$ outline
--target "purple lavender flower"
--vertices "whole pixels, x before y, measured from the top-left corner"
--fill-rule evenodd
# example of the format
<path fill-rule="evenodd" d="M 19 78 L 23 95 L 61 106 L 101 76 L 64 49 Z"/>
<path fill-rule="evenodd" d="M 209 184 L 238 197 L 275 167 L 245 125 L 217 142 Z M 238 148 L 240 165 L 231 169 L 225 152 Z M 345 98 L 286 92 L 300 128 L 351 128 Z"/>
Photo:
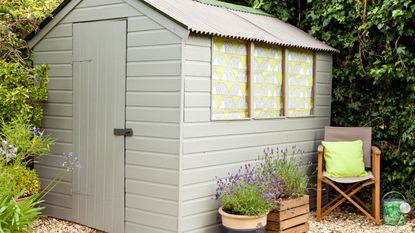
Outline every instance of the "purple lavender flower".
<path fill-rule="evenodd" d="M 81 168 L 81 166 L 80 161 L 78 157 L 74 156 L 73 152 L 69 152 L 67 153 L 63 153 L 64 162 L 62 164 L 63 168 L 64 166 L 68 172 L 72 172 L 73 171 L 75 167 L 80 168 Z"/>

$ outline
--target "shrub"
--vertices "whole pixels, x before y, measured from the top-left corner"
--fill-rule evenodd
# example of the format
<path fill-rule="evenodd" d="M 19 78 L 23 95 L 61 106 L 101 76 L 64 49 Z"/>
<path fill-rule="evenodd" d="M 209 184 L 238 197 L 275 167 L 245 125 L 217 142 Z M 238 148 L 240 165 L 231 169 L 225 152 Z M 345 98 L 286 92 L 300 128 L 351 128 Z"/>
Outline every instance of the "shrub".
<path fill-rule="evenodd" d="M 27 168 L 28 167 L 22 166 L 7 166 L 6 171 L 9 175 L 11 179 L 11 195 L 15 196 L 16 195 L 22 192 L 22 197 L 25 197 L 34 194 L 38 193 L 38 192 L 40 188 L 40 183 L 39 178 L 36 172 L 36 170 Z"/>
<path fill-rule="evenodd" d="M 28 68 L 18 63 L 7 63 L 3 61 L 0 61 L 0 99 L 2 100 L 0 103 L 0 122 L 8 122 L 17 116 L 23 119 L 28 123 L 33 123 L 37 125 L 41 124 L 43 113 L 43 109 L 41 103 L 47 100 L 48 93 L 47 91 L 48 77 L 47 73 L 48 67 L 43 65 L 32 68 Z"/>
<path fill-rule="evenodd" d="M 43 207 L 37 207 L 42 201 L 37 200 L 37 195 L 34 195 L 20 202 L 15 202 L 20 196 L 20 194 L 14 196 L 12 195 L 8 195 L 0 198 L 0 232 L 8 233 L 25 232 L 32 232 L 33 227 L 33 223 L 41 214 Z"/>

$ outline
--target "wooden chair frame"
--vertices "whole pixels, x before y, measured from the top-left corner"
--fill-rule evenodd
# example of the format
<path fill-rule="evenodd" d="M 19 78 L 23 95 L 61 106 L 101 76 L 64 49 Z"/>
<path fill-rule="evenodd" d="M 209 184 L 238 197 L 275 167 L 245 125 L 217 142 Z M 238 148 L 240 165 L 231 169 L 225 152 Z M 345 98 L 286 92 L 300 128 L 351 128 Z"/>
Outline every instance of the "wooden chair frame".
<path fill-rule="evenodd" d="M 378 147 L 371 146 L 372 156 L 372 170 L 373 178 L 354 183 L 344 191 L 345 187 L 343 184 L 334 182 L 328 178 L 323 176 L 323 166 L 324 150 L 322 145 L 318 145 L 318 163 L 317 186 L 317 203 L 316 218 L 318 222 L 325 216 L 331 213 L 334 209 L 347 200 L 351 203 L 369 218 L 373 220 L 376 224 L 380 224 L 380 155 L 381 153 Z M 364 187 L 369 185 L 372 185 L 372 207 L 371 209 L 362 201 L 358 197 L 352 196 Z M 323 182 L 333 187 L 339 194 L 339 195 L 322 207 L 322 191 Z"/>

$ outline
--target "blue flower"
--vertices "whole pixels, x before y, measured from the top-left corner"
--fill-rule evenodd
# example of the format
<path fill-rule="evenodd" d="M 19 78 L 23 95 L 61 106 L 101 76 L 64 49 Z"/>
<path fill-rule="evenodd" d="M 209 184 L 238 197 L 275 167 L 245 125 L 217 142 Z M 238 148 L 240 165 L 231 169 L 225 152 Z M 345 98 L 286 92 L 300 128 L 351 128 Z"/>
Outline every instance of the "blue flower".
<path fill-rule="evenodd" d="M 68 172 L 69 172 L 73 171 L 75 167 L 80 168 L 81 168 L 81 166 L 80 161 L 78 157 L 74 156 L 73 152 L 69 152 L 67 153 L 63 153 L 64 162 L 62 164 L 63 168 L 64 166 Z"/>

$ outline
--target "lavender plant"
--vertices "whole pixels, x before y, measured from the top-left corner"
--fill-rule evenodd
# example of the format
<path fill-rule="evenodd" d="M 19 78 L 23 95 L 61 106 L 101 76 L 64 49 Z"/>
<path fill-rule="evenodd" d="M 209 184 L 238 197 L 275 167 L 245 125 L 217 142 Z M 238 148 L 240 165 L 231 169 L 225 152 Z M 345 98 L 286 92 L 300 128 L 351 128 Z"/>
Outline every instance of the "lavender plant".
<path fill-rule="evenodd" d="M 264 176 L 280 177 L 284 179 L 282 179 L 282 187 L 283 185 L 281 196 L 283 198 L 289 198 L 302 196 L 307 193 L 307 188 L 309 181 L 309 179 L 306 173 L 306 170 L 302 168 L 300 162 L 295 156 L 299 154 L 303 154 L 303 151 L 298 149 L 294 146 L 292 148 L 292 153 L 288 154 L 288 149 L 282 149 L 276 148 L 275 150 L 267 147 L 264 151 L 264 156 L 260 157 L 261 164 L 260 165 L 261 171 L 260 173 Z"/>
<path fill-rule="evenodd" d="M 276 176 L 275 172 L 271 171 L 266 176 L 258 169 L 257 165 L 253 165 L 249 163 L 241 166 L 237 173 L 233 175 L 229 174 L 229 177 L 221 179 L 217 179 L 216 199 L 219 201 L 224 211 L 231 214 L 241 215 L 256 216 L 262 215 L 277 207 L 279 198 L 280 198 L 282 191 L 282 179 Z"/>

